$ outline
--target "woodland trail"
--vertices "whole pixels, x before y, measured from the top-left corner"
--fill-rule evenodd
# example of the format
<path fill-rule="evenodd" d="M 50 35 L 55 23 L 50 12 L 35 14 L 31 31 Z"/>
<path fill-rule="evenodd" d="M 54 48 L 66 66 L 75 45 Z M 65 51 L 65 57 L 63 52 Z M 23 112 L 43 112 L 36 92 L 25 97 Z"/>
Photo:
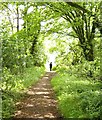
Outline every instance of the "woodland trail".
<path fill-rule="evenodd" d="M 51 80 L 54 75 L 55 77 L 56 72 L 52 71 L 50 72 L 46 72 L 44 76 L 38 81 L 36 85 L 34 85 L 27 91 L 27 95 L 24 99 L 19 102 L 16 103 L 16 107 L 17 109 L 14 116 L 14 120 L 19 118 L 23 119 L 32 118 L 34 120 L 41 120 L 39 119 L 47 120 L 51 119 L 52 120 L 62 120 L 62 118 L 58 110 L 57 105 L 57 100 L 56 100 L 54 92 L 51 85 L 50 80 Z"/>

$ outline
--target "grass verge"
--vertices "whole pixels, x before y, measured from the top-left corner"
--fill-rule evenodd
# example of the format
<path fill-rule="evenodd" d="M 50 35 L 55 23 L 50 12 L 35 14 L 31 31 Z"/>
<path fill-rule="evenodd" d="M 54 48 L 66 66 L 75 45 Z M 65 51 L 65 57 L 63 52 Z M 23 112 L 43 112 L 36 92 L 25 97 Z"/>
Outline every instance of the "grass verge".
<path fill-rule="evenodd" d="M 10 118 L 15 110 L 15 102 L 20 99 L 25 95 L 25 91 L 32 85 L 35 84 L 44 73 L 45 72 L 43 67 L 33 67 L 29 68 L 26 68 L 24 72 L 23 73 L 22 75 L 21 73 L 17 75 L 12 75 L 9 70 L 5 69 L 3 72 L 3 73 L 2 88 L 1 86 L 2 90 L 2 118 Z"/>
<path fill-rule="evenodd" d="M 87 79 L 82 77 L 79 78 L 73 75 L 68 75 L 68 73 L 60 73 L 52 79 L 51 83 L 55 91 L 57 98 L 58 98 L 59 108 L 62 114 L 65 118 L 95 118 L 100 119 L 102 117 L 101 110 L 102 106 L 101 105 L 102 101 L 101 100 L 101 84 L 100 82 L 96 80 L 96 81 L 91 79 Z"/>

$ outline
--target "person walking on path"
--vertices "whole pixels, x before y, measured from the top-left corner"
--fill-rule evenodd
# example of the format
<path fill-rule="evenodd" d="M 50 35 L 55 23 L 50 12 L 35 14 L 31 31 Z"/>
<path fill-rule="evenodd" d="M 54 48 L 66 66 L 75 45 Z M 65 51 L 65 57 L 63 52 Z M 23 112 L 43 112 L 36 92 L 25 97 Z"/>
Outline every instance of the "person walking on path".
<path fill-rule="evenodd" d="M 52 69 L 52 63 L 51 61 L 49 65 L 50 67 L 50 72 Z"/>

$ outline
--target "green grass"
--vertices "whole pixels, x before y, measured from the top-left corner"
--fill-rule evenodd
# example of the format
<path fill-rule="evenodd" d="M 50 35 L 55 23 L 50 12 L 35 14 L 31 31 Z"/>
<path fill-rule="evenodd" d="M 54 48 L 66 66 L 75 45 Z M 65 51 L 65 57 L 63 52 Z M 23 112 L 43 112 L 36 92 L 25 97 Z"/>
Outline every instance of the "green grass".
<path fill-rule="evenodd" d="M 101 96 L 101 89 L 100 91 L 101 85 L 102 84 L 98 81 L 92 80 L 93 79 L 80 78 L 76 77 L 73 75 L 71 75 L 71 76 L 66 73 L 59 73 L 57 76 L 52 79 L 51 83 L 55 91 L 57 98 L 58 98 L 59 108 L 62 114 L 65 118 L 99 118 L 100 116 L 100 111 L 101 99 L 100 94 Z"/>
<path fill-rule="evenodd" d="M 17 75 L 16 78 L 15 83 L 15 87 L 12 89 L 18 91 L 26 89 L 30 86 L 36 83 L 39 79 L 39 77 L 41 77 L 44 73 L 44 68 L 42 67 L 32 67 L 27 69 L 26 69 L 24 73 L 22 74 L 24 75 Z"/>
<path fill-rule="evenodd" d="M 25 94 L 25 93 L 28 88 L 32 85 L 35 84 L 44 73 L 45 72 L 43 67 L 32 67 L 30 68 L 26 68 L 24 72 L 23 73 L 22 75 L 21 73 L 17 75 L 12 75 L 9 70 L 5 69 L 3 73 L 2 88 L 3 92 L 2 93 L 2 117 L 5 118 L 10 118 L 13 114 L 13 113 L 15 110 L 15 105 L 16 101 L 17 101 L 26 95 Z"/>

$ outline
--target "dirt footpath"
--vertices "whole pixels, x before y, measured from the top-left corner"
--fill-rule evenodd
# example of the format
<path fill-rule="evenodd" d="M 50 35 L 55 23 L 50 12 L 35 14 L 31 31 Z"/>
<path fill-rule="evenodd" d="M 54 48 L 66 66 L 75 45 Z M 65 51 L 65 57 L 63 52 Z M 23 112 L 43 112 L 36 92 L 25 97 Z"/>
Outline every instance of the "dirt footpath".
<path fill-rule="evenodd" d="M 53 76 L 55 76 L 56 73 L 52 71 L 50 72 L 46 72 L 46 74 L 39 80 L 37 84 L 31 87 L 27 92 L 27 97 L 21 101 L 16 103 L 17 110 L 16 111 L 14 116 L 16 116 L 13 118 L 21 118 L 25 119 L 26 118 L 41 119 L 48 120 L 46 119 L 62 120 L 60 113 L 58 112 L 57 105 L 57 100 L 56 100 L 54 92 L 51 86 L 50 80 L 51 80 Z"/>

